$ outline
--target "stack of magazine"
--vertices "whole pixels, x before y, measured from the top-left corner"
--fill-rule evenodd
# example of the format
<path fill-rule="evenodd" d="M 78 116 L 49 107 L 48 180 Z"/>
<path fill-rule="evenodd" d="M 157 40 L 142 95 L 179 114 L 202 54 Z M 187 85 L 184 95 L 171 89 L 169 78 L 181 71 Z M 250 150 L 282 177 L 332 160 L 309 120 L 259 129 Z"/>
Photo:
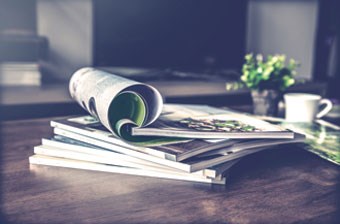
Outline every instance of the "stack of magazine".
<path fill-rule="evenodd" d="M 290 144 L 304 141 L 304 136 L 278 126 L 237 112 L 201 105 L 191 105 L 163 104 L 162 96 L 156 89 L 148 85 L 130 80 L 92 68 L 84 68 L 77 71 L 70 80 L 70 95 L 91 115 L 71 117 L 50 121 L 55 135 L 49 139 L 42 139 L 42 144 L 34 148 L 34 155 L 29 158 L 30 164 L 37 164 L 100 171 L 191 181 L 206 183 L 225 184 L 227 171 L 243 157 L 265 149 L 270 149 L 281 144 Z"/>

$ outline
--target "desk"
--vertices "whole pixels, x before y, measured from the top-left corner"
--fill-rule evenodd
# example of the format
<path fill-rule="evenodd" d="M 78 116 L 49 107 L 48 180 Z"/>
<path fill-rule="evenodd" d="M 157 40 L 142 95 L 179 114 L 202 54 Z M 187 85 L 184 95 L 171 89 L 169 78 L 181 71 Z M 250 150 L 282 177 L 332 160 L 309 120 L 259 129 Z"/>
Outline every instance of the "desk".
<path fill-rule="evenodd" d="M 244 159 L 232 169 L 226 186 L 219 186 L 153 178 L 43 166 L 29 165 L 28 157 L 33 154 L 33 146 L 39 144 L 42 137 L 48 137 L 52 135 L 48 119 L 4 122 L 2 126 L 1 177 L 1 210 L 3 218 L 9 222 L 22 223 L 178 223 L 333 223 L 339 223 L 339 206 L 340 190 L 339 167 L 329 163 L 303 150 L 289 147 L 258 153 Z"/>

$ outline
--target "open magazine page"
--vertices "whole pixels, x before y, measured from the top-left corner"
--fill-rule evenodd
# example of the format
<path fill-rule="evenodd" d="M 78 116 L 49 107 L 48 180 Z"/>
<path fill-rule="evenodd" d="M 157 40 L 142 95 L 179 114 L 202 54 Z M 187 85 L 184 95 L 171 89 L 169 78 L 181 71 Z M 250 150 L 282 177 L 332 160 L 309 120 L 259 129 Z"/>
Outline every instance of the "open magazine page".
<path fill-rule="evenodd" d="M 112 74 L 92 68 L 82 68 L 75 73 L 72 77 L 69 84 L 69 88 L 71 96 L 74 99 L 86 110 L 93 116 L 99 119 L 102 124 L 109 130 L 117 136 L 122 136 L 121 129 L 125 124 L 129 124 L 133 126 L 144 126 L 149 124 L 156 120 L 161 113 L 163 104 L 161 95 L 156 89 L 148 85 L 129 80 Z"/>
<path fill-rule="evenodd" d="M 212 107 L 206 106 L 171 105 L 164 105 L 162 114 L 156 121 L 149 125 L 141 128 L 137 127 L 132 128 L 132 135 L 171 136 L 181 136 L 187 138 L 205 138 L 203 139 L 226 138 L 240 139 L 251 138 L 283 138 L 290 139 L 294 138 L 293 133 L 284 128 L 246 115 L 225 110 L 216 109 Z"/>
<path fill-rule="evenodd" d="M 77 71 L 72 77 L 69 85 L 71 96 L 86 110 L 94 117 L 98 119 L 104 126 L 116 136 L 128 141 L 133 142 L 137 144 L 165 142 L 183 141 L 183 139 L 222 139 L 231 138 L 235 139 L 256 138 L 277 138 L 290 139 L 294 138 L 293 133 L 278 126 L 273 125 L 267 122 L 229 111 L 220 110 L 216 108 L 205 106 L 175 105 L 167 105 L 163 107 L 162 97 L 158 91 L 153 87 L 130 80 L 102 71 L 91 68 L 84 68 Z"/>

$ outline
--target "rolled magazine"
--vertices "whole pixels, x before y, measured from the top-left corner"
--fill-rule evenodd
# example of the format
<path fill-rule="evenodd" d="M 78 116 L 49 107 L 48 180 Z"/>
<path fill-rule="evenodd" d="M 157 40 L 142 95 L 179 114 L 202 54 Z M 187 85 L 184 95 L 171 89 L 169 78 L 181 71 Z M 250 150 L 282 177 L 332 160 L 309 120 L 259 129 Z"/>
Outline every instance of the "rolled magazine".
<path fill-rule="evenodd" d="M 290 139 L 294 138 L 294 133 L 275 125 L 245 115 L 223 110 L 214 109 L 213 113 L 206 112 L 188 108 L 184 106 L 173 106 L 167 105 L 163 106 L 163 102 L 161 94 L 152 86 L 134 81 L 92 68 L 83 68 L 75 72 L 70 81 L 69 87 L 71 96 L 87 111 L 96 119 L 97 119 L 115 136 L 131 142 L 140 143 L 151 142 L 155 143 L 155 141 L 160 143 L 178 141 L 186 139 L 226 139 L 273 138 Z"/>
<path fill-rule="evenodd" d="M 75 73 L 72 77 L 69 84 L 69 88 L 71 96 L 74 99 L 87 111 L 94 117 L 100 120 L 101 123 L 116 136 L 123 136 L 127 137 L 128 133 L 124 133 L 124 125 L 129 125 L 141 127 L 148 125 L 157 119 L 162 110 L 163 102 L 162 97 L 158 91 L 151 86 L 120 77 L 109 73 L 91 68 L 82 68 Z"/>

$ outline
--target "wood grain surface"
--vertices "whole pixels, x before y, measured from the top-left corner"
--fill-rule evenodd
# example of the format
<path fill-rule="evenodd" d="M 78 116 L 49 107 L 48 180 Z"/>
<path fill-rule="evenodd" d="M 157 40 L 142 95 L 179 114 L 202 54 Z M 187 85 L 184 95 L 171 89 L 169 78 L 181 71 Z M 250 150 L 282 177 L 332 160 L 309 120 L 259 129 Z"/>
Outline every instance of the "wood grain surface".
<path fill-rule="evenodd" d="M 33 154 L 33 146 L 38 145 L 43 137 L 48 137 L 52 135 L 48 119 L 4 122 L 1 126 L 1 203 L 2 223 L 163 223 L 309 223 L 340 223 L 339 214 L 340 184 L 339 167 L 321 159 L 314 155 L 300 149 L 287 147 L 265 151 L 246 158 L 232 168 L 226 186 L 220 186 L 137 176 L 34 165 L 29 165 L 28 157 Z"/>

